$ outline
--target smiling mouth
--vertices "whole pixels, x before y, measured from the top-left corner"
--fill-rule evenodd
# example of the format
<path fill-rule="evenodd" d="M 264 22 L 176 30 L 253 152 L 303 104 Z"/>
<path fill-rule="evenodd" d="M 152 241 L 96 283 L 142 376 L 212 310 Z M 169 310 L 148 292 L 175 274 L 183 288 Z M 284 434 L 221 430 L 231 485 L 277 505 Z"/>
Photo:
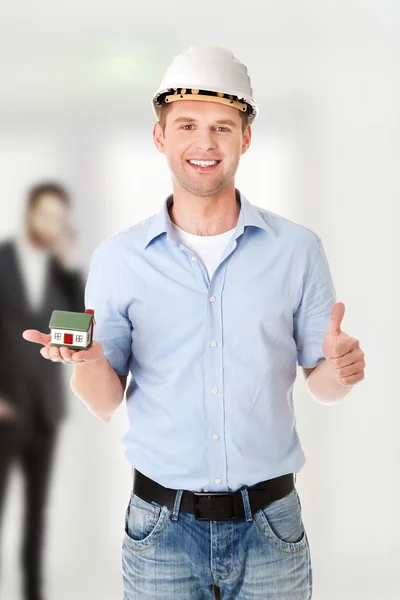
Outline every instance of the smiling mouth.
<path fill-rule="evenodd" d="M 213 170 L 218 166 L 221 161 L 222 160 L 210 161 L 193 161 L 187 160 L 187 163 L 194 169 L 199 172 L 209 172 Z"/>

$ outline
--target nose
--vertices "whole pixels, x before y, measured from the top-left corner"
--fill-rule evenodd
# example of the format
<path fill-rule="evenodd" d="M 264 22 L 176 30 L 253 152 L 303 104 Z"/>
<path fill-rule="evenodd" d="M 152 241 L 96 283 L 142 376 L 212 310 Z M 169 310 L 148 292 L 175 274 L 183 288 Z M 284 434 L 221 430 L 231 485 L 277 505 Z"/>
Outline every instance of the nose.
<path fill-rule="evenodd" d="M 194 146 L 195 144 L 196 149 L 205 154 L 208 150 L 214 150 L 216 146 L 216 141 L 213 132 L 207 127 L 203 128 L 199 128 L 197 134 L 196 140 Z"/>

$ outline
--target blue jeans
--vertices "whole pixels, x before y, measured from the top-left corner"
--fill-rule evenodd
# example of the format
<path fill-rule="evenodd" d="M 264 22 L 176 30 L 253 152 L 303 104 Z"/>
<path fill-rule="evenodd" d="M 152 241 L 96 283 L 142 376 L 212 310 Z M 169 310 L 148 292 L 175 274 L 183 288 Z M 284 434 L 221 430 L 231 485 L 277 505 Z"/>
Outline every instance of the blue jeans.
<path fill-rule="evenodd" d="M 252 513 L 250 507 L 248 491 L 246 485 L 241 490 L 246 515 L 233 520 L 209 521 L 197 520 L 193 514 L 180 511 L 180 501 L 183 490 L 178 490 L 173 508 L 144 500 L 132 491 L 125 514 L 125 529 L 122 545 L 122 573 L 124 588 L 123 600 L 214 600 L 213 583 L 221 589 L 221 600 L 310 600 L 312 595 L 312 575 L 310 550 L 303 522 L 300 501 L 296 488 L 284 497 Z"/>

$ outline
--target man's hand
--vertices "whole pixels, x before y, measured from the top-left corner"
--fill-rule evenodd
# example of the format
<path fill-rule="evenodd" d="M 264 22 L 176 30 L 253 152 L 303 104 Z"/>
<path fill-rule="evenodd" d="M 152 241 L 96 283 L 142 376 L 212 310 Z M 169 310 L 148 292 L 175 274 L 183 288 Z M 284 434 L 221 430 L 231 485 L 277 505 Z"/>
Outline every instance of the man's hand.
<path fill-rule="evenodd" d="M 16 411 L 13 405 L 2 396 L 0 396 L 0 420 L 6 420 L 14 418 L 16 414 Z"/>
<path fill-rule="evenodd" d="M 73 268 L 75 260 L 72 257 L 73 251 L 75 248 L 78 237 L 78 231 L 71 223 L 67 223 L 64 229 L 57 240 L 54 249 L 55 255 L 57 259 L 61 266 L 68 270 Z"/>
<path fill-rule="evenodd" d="M 51 338 L 51 334 L 45 334 L 37 330 L 30 329 L 22 331 L 22 337 L 28 341 L 44 345 L 40 350 L 41 355 L 45 358 L 53 361 L 54 362 L 62 362 L 65 364 L 75 364 L 94 363 L 101 359 L 104 355 L 102 346 L 97 342 L 93 341 L 89 349 L 85 350 L 74 350 L 64 346 L 59 347 L 50 345 Z"/>
<path fill-rule="evenodd" d="M 333 307 L 331 313 L 330 321 L 323 344 L 323 354 L 333 370 L 337 381 L 343 385 L 352 385 L 359 382 L 364 379 L 364 371 L 365 365 L 364 354 L 359 345 L 359 340 L 348 335 L 341 331 L 340 327 L 345 311 L 345 306 L 342 302 L 338 302 Z"/>

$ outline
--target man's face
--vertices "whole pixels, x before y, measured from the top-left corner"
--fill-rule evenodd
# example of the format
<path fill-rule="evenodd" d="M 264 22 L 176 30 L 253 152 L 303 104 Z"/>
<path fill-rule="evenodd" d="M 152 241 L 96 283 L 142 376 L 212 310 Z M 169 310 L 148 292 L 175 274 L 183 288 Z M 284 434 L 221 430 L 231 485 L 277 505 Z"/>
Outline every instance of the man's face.
<path fill-rule="evenodd" d="M 28 228 L 31 235 L 40 246 L 48 248 L 54 244 L 64 230 L 67 220 L 68 209 L 64 202 L 57 196 L 52 194 L 43 194 L 32 209 L 28 217 Z"/>
<path fill-rule="evenodd" d="M 233 107 L 215 102 L 187 100 L 173 102 L 167 109 L 165 129 L 164 135 L 158 121 L 154 126 L 153 135 L 154 141 L 157 147 L 166 157 L 175 182 L 187 191 L 195 195 L 205 197 L 215 195 L 227 186 L 233 179 L 239 163 L 240 157 L 247 149 L 250 143 L 251 135 L 250 125 L 242 135 L 242 120 L 238 110 Z M 217 160 L 219 162 L 214 166 L 204 168 L 190 164 L 189 159 Z"/>

